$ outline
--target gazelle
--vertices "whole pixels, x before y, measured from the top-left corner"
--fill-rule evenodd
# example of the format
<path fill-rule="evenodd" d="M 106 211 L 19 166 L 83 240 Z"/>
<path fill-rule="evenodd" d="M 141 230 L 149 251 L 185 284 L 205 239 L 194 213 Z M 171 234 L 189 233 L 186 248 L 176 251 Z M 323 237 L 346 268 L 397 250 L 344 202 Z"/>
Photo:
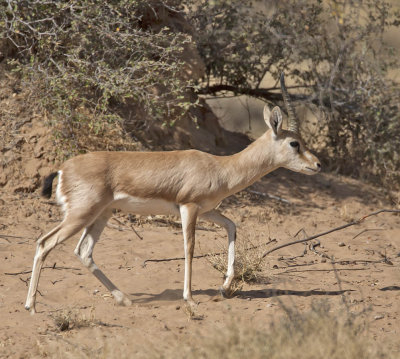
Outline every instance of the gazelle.
<path fill-rule="evenodd" d="M 181 215 L 184 243 L 185 267 L 183 299 L 193 304 L 191 288 L 192 264 L 195 241 L 195 226 L 197 218 L 213 222 L 226 229 L 228 236 L 228 267 L 225 280 L 222 287 L 223 292 L 229 291 L 234 275 L 234 265 L 236 228 L 234 223 L 215 209 L 224 198 L 245 188 L 273 170 L 282 167 L 305 174 L 312 175 L 320 171 L 321 166 L 318 160 L 305 146 L 299 134 L 299 123 L 289 99 L 282 73 L 281 86 L 283 97 L 288 113 L 288 130 L 282 130 L 282 115 L 279 107 L 274 107 L 271 112 L 265 105 L 263 115 L 269 130 L 244 150 L 231 156 L 216 156 L 195 150 L 160 152 L 95 152 L 77 156 L 65 162 L 59 170 L 46 178 L 42 194 L 50 197 L 54 178 L 58 175 L 58 182 L 56 194 L 58 202 L 62 205 L 65 215 L 63 221 L 51 231 L 38 240 L 31 278 L 25 308 L 35 313 L 35 300 L 41 268 L 46 257 L 54 247 L 82 230 L 83 233 L 74 252 L 81 261 L 113 295 L 118 304 L 131 305 L 130 299 L 115 286 L 95 264 L 92 257 L 93 249 L 114 209 L 118 209 L 139 214 Z"/>

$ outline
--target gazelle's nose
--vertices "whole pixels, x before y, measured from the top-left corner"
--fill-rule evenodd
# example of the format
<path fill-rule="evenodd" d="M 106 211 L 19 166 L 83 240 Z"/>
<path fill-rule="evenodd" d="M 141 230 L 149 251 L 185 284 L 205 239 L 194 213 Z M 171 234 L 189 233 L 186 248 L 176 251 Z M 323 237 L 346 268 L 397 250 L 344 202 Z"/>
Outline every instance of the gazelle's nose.
<path fill-rule="evenodd" d="M 316 162 L 316 166 L 318 171 L 322 170 L 321 169 L 321 164 L 318 162 Z"/>

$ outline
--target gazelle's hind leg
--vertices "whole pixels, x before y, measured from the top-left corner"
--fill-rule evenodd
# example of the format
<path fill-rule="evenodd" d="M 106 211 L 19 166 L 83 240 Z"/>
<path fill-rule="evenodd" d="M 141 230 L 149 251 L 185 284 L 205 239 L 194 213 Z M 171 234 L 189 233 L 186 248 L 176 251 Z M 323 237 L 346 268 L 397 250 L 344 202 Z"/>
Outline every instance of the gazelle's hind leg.
<path fill-rule="evenodd" d="M 45 259 L 51 250 L 58 244 L 63 242 L 77 233 L 94 220 L 101 210 L 95 210 L 91 209 L 91 214 L 75 211 L 73 215 L 67 215 L 62 223 L 38 240 L 34 259 L 33 266 L 25 308 L 35 314 L 35 308 L 36 294 L 39 281 L 40 273 L 42 267 Z"/>
<path fill-rule="evenodd" d="M 74 252 L 80 260 L 94 275 L 112 294 L 118 304 L 127 305 L 131 305 L 131 300 L 115 286 L 97 266 L 92 257 L 93 249 L 101 234 L 106 224 L 112 213 L 110 209 L 106 209 L 95 221 L 91 226 L 85 228 L 84 232 Z"/>
<path fill-rule="evenodd" d="M 228 239 L 229 243 L 228 248 L 228 263 L 226 277 L 225 281 L 221 289 L 223 294 L 230 295 L 231 287 L 234 276 L 235 245 L 236 235 L 236 227 L 233 221 L 226 217 L 216 210 L 212 210 L 201 215 L 200 218 L 217 224 L 224 228 L 228 234 Z"/>

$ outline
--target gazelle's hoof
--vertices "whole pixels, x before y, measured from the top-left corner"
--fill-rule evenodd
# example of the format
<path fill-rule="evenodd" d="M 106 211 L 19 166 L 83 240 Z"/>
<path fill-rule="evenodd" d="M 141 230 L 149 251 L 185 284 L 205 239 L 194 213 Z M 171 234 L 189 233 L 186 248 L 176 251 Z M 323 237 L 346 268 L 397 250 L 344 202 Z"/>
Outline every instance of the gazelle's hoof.
<path fill-rule="evenodd" d="M 224 298 L 227 298 L 226 293 L 226 291 L 224 287 L 222 285 L 219 289 L 220 296 Z"/>
<path fill-rule="evenodd" d="M 220 293 L 223 298 L 232 298 L 232 297 L 236 291 L 237 290 L 233 290 L 232 287 L 230 287 L 224 288 L 226 287 L 222 286 L 220 288 Z"/>
<path fill-rule="evenodd" d="M 124 294 L 120 291 L 115 290 L 115 291 L 111 292 L 114 297 L 117 304 L 123 306 L 130 306 L 132 305 L 132 301 Z"/>
<path fill-rule="evenodd" d="M 34 315 L 36 312 L 35 307 L 30 307 L 29 305 L 25 305 L 25 309 L 30 312 L 31 315 Z"/>
<path fill-rule="evenodd" d="M 191 297 L 187 299 L 184 299 L 187 305 L 188 305 L 194 308 L 198 306 L 199 302 L 194 301 L 192 297 Z"/>
<path fill-rule="evenodd" d="M 128 298 L 125 296 L 122 298 L 118 298 L 120 299 L 115 298 L 116 300 L 117 305 L 122 306 L 130 306 L 132 305 L 132 301 Z"/>
<path fill-rule="evenodd" d="M 121 304 L 123 306 L 131 306 L 132 304 L 132 302 L 129 298 L 125 297 L 124 298 Z"/>

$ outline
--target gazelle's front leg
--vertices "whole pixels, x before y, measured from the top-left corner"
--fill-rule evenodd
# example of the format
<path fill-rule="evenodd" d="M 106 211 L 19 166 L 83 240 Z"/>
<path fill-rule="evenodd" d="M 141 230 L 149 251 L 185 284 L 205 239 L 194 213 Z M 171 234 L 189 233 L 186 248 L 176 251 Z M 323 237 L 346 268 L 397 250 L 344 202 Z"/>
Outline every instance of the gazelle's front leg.
<path fill-rule="evenodd" d="M 195 304 L 192 297 L 191 287 L 192 269 L 192 262 L 194 250 L 195 242 L 195 227 L 197 218 L 198 210 L 198 206 L 194 204 L 187 204 L 183 205 L 180 205 L 180 212 L 182 223 L 183 234 L 184 240 L 185 264 L 184 285 L 183 298 L 191 304 Z"/>
<path fill-rule="evenodd" d="M 230 295 L 229 294 L 234 276 L 234 270 L 235 250 L 236 230 L 236 226 L 233 221 L 226 217 L 216 210 L 213 210 L 208 212 L 201 215 L 200 218 L 217 224 L 224 228 L 227 231 L 228 235 L 229 244 L 228 249 L 228 263 L 226 277 L 225 281 L 221 289 L 224 294 Z"/>

